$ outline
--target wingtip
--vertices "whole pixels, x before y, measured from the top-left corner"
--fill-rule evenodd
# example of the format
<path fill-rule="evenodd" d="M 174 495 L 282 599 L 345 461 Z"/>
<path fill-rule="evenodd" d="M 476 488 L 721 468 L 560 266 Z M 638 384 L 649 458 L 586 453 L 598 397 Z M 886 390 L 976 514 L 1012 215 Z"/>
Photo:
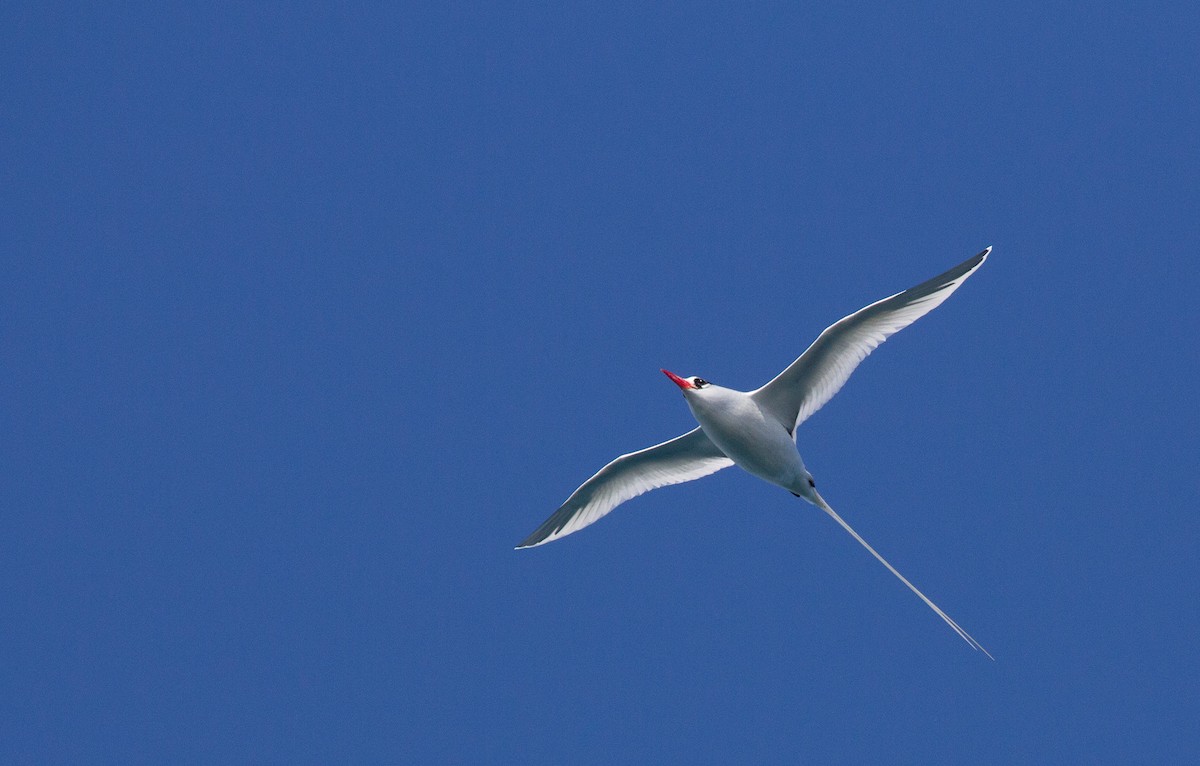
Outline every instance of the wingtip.
<path fill-rule="evenodd" d="M 553 539 L 552 535 L 544 535 L 540 536 L 535 532 L 515 546 L 513 550 L 521 550 L 539 546 Z"/>

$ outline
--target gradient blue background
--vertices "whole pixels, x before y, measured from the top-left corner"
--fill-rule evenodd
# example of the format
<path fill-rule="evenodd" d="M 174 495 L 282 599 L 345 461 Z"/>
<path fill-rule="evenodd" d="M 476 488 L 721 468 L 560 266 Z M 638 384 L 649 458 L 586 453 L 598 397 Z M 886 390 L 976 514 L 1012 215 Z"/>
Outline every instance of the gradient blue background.
<path fill-rule="evenodd" d="M 1196 754 L 1200 566 L 1197 562 L 1199 195 L 1197 12 L 1193 3 L 1029 4 L 581 4 L 7 4 L 0 27 L 0 256 L 0 761 L 7 763 L 1180 763 Z M 948 268 L 991 243 L 994 257 L 950 301 L 881 348 L 799 435 L 803 455 L 832 505 L 997 657 L 978 655 L 817 510 L 736 470 L 638 498 L 583 533 L 531 552 L 511 549 L 608 459 L 692 428 L 689 411 L 659 366 L 742 389 L 760 386 L 840 316 Z"/>

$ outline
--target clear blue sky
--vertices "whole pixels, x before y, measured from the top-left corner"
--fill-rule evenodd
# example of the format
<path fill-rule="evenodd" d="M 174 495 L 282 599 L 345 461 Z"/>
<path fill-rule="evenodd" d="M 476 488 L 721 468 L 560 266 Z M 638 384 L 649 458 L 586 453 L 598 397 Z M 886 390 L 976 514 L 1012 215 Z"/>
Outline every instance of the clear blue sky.
<path fill-rule="evenodd" d="M 8 4 L 0 30 L 0 296 L 0 761 L 7 763 L 1084 763 L 1181 762 L 1195 755 L 1200 618 L 1197 292 L 1200 288 L 1199 16 L 1191 3 L 1050 4 L 953 4 L 615 4 Z M 975 653 L 818 510 L 736 470 L 638 498 L 584 532 L 530 552 L 511 549 L 608 459 L 692 428 L 690 413 L 660 366 L 742 389 L 760 386 L 841 315 L 936 274 L 991 244 L 994 257 L 942 307 L 884 345 L 799 435 L 801 451 L 830 503 L 997 657 Z"/>

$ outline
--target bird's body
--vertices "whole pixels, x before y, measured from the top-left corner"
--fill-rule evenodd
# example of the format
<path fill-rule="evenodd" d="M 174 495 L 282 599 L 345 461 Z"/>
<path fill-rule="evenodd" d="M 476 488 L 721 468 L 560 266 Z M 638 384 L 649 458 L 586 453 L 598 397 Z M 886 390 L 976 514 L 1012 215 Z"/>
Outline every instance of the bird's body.
<path fill-rule="evenodd" d="M 971 647 L 988 652 L 903 576 L 847 524 L 821 497 L 797 450 L 794 437 L 797 428 L 841 389 L 859 363 L 888 337 L 937 307 L 982 265 L 990 252 L 991 247 L 937 277 L 860 309 L 827 328 L 799 358 L 766 385 L 747 393 L 715 385 L 695 376 L 684 378 L 663 370 L 681 389 L 699 427 L 674 439 L 615 459 L 571 494 L 566 502 L 517 547 L 532 547 L 558 539 L 593 523 L 623 502 L 652 489 L 697 479 L 735 464 L 755 476 L 787 490 L 820 508 L 839 524 L 956 631 Z"/>
<path fill-rule="evenodd" d="M 802 496 L 801 488 L 808 488 L 809 475 L 797 450 L 787 427 L 770 413 L 762 409 L 748 393 L 709 384 L 702 389 L 684 389 L 696 393 L 685 397 L 691 411 L 707 437 L 738 466 L 755 476 Z"/>

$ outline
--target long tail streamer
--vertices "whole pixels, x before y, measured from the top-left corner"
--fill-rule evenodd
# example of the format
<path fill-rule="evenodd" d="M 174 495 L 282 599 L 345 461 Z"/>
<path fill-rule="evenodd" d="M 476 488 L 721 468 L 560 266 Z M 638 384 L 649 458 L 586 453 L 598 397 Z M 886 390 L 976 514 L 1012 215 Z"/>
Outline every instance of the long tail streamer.
<path fill-rule="evenodd" d="M 984 653 L 988 658 L 994 661 L 994 657 L 971 636 L 899 572 L 869 544 L 818 495 L 819 502 L 818 506 L 832 518 L 851 535 L 894 575 L 900 580 L 940 617 L 962 638 L 973 648 Z"/>

